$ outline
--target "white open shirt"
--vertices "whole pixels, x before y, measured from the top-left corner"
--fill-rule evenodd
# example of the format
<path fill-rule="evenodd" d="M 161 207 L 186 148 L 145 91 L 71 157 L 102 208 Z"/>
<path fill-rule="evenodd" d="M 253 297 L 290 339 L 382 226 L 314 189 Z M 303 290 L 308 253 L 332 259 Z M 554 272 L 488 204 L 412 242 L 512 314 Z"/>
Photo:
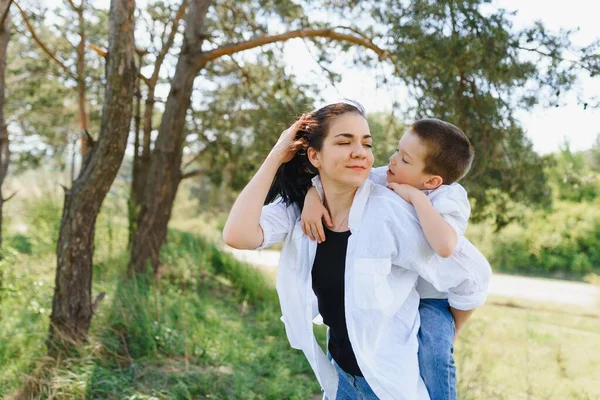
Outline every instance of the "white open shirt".
<path fill-rule="evenodd" d="M 418 310 L 419 300 L 416 285 L 419 274 L 441 292 L 448 291 L 450 304 L 464 310 L 476 308 L 485 302 L 491 269 L 486 259 L 470 242 L 460 235 L 455 253 L 450 258 L 436 258 L 424 236 L 413 207 L 387 188 L 367 180 L 359 188 L 352 203 L 348 223 L 351 234 L 348 240 L 345 275 L 345 310 L 348 335 L 360 369 L 372 389 L 380 399 L 430 399 L 420 376 L 417 355 L 418 347 L 417 334 L 420 322 Z M 260 223 L 265 237 L 261 249 L 278 242 L 285 242 L 280 258 L 276 285 L 287 337 L 292 347 L 303 351 L 328 398 L 335 400 L 338 383 L 336 370 L 315 338 L 312 319 L 318 314 L 317 300 L 312 289 L 311 272 L 318 244 L 310 239 L 302 232 L 299 208 L 277 201 L 262 208 Z M 317 176 L 313 182 L 319 188 L 320 182 Z"/>

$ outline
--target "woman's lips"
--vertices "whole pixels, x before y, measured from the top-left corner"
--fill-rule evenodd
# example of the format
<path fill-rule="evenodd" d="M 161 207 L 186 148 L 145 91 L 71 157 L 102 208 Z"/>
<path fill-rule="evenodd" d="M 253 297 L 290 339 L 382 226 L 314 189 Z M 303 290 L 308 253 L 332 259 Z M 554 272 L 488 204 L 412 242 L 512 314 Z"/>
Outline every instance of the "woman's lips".
<path fill-rule="evenodd" d="M 366 168 L 362 166 L 349 166 L 348 168 L 352 169 L 356 171 L 364 171 Z"/>

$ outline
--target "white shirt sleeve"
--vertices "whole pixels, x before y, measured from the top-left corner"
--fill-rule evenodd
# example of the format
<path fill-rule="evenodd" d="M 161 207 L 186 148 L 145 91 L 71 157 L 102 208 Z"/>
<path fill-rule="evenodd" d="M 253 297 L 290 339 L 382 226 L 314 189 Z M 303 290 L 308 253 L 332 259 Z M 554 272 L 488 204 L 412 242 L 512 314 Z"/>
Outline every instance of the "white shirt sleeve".
<path fill-rule="evenodd" d="M 491 275 L 491 268 L 488 262 L 475 246 L 470 243 L 464 236 L 459 236 L 456 248 L 452 256 L 445 258 L 437 256 L 429 245 L 415 217 L 411 218 L 405 207 L 394 207 L 396 212 L 388 222 L 394 225 L 393 231 L 395 236 L 397 252 L 396 258 L 391 263 L 414 271 L 429 282 L 440 292 L 448 291 L 449 302 L 452 307 L 463 310 L 473 309 L 484 304 Z"/>
<path fill-rule="evenodd" d="M 266 248 L 276 243 L 284 241 L 293 228 L 292 217 L 296 213 L 293 205 L 287 206 L 279 199 L 272 203 L 264 206 L 263 206 L 259 222 L 263 232 L 263 243 L 257 250 Z"/>
<path fill-rule="evenodd" d="M 450 185 L 444 185 L 437 189 L 431 192 L 428 196 L 434 208 L 439 212 L 443 219 L 451 225 L 456 231 L 458 235 L 464 235 L 470 215 L 471 209 L 466 190 L 459 183 L 454 183 Z"/>
<path fill-rule="evenodd" d="M 433 283 L 437 290 L 448 292 L 448 300 L 451 307 L 461 310 L 471 310 L 481 306 L 485 303 L 492 271 L 489 262 L 474 245 L 461 235 L 455 251 L 450 258 L 443 258 L 435 255 L 427 267 L 425 273 L 433 276 Z M 427 280 L 427 276 L 421 275 Z"/>

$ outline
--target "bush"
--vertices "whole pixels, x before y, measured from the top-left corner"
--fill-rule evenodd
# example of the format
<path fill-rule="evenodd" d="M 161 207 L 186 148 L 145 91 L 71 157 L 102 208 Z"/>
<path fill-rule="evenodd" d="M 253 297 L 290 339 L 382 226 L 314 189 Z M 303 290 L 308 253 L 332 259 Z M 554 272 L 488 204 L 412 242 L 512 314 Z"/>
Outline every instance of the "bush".
<path fill-rule="evenodd" d="M 550 213 L 541 211 L 532 213 L 521 223 L 514 223 L 498 233 L 486 232 L 493 237 L 492 245 L 487 245 L 487 255 L 493 268 L 498 271 L 529 274 L 554 275 L 566 277 L 581 278 L 590 273 L 600 271 L 600 204 L 561 202 L 556 202 L 554 210 Z M 486 238 L 481 237 L 477 238 L 483 242 Z"/>

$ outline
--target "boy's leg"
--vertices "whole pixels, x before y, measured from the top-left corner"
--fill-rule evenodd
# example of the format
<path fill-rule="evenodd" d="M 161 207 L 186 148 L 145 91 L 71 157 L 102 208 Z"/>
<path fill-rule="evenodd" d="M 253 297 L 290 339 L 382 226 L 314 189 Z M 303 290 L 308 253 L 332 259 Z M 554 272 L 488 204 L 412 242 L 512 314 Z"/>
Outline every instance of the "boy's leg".
<path fill-rule="evenodd" d="M 418 353 L 420 373 L 429 393 L 431 400 L 456 400 L 456 370 L 453 355 L 453 343 L 455 332 L 454 320 L 450 311 L 448 301 L 444 299 L 421 299 L 419 310 L 421 323 L 418 335 L 419 345 Z"/>

